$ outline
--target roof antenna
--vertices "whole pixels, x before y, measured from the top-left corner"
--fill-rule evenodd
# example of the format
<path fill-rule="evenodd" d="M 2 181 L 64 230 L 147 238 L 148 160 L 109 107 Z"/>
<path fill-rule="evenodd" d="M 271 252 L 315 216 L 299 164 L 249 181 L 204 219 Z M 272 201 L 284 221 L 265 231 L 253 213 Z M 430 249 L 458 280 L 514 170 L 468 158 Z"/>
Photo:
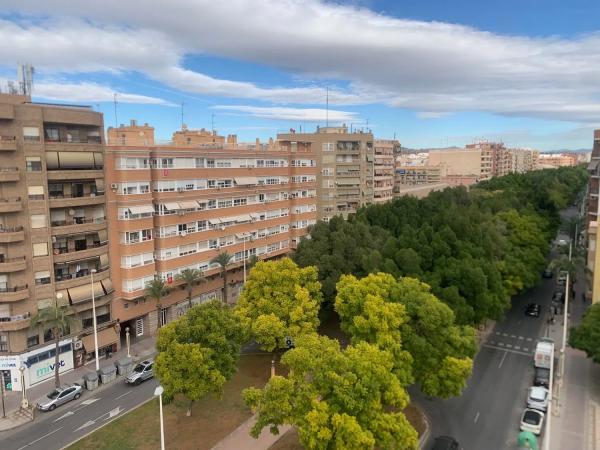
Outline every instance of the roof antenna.
<path fill-rule="evenodd" d="M 184 102 L 181 102 L 181 128 L 183 131 L 184 127 Z"/>
<path fill-rule="evenodd" d="M 327 85 L 326 90 L 326 127 L 328 127 L 328 112 L 329 98 L 328 94 L 329 90 Z"/>
<path fill-rule="evenodd" d="M 115 128 L 118 128 L 118 124 L 117 107 L 117 95 L 118 95 L 115 91 L 114 95 L 113 100 L 114 98 L 114 106 L 115 124 Z"/>
<path fill-rule="evenodd" d="M 211 116 L 211 130 L 214 134 L 214 113 L 212 113 Z"/>

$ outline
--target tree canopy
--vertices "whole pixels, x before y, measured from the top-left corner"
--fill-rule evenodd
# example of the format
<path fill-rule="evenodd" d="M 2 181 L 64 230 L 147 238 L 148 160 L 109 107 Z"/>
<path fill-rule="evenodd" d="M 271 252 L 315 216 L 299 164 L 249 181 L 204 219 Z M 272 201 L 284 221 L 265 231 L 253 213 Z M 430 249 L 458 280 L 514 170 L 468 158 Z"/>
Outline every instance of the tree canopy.
<path fill-rule="evenodd" d="M 278 348 L 286 347 L 285 340 L 286 336 L 295 338 L 303 334 L 316 332 L 319 322 L 318 315 L 322 296 L 316 268 L 312 267 L 299 268 L 290 258 L 284 258 L 279 260 L 258 262 L 250 272 L 235 309 L 235 313 L 239 318 L 252 338 L 266 351 L 272 351 Z"/>
<path fill-rule="evenodd" d="M 592 358 L 595 363 L 600 363 L 600 304 L 594 304 L 587 310 L 581 322 L 578 326 L 571 328 L 570 332 L 569 343 L 572 347 L 585 351 L 588 357 Z"/>
<path fill-rule="evenodd" d="M 299 337 L 295 348 L 285 353 L 280 362 L 289 369 L 288 376 L 274 376 L 263 389 L 251 388 L 244 390 L 244 399 L 259 415 L 251 433 L 256 438 L 264 427 L 269 426 L 272 432 L 278 433 L 278 426 L 285 424 L 294 425 L 298 430 L 300 441 L 306 449 L 415 449 L 417 445 L 417 434 L 401 411 L 408 403 L 408 395 L 396 376 L 392 372 L 394 362 L 390 353 L 365 342 L 360 342 L 342 349 L 336 340 L 314 334 Z"/>

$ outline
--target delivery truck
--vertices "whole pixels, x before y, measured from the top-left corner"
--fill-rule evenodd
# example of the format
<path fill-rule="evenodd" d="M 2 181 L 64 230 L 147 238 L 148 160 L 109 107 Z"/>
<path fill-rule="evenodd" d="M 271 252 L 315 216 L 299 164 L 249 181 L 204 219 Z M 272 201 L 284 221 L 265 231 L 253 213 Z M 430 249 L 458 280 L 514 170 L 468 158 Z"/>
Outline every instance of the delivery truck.
<path fill-rule="evenodd" d="M 536 346 L 534 358 L 534 366 L 540 368 L 550 369 L 551 365 L 552 358 L 554 357 L 554 341 L 549 338 L 541 338 L 538 342 Z"/>

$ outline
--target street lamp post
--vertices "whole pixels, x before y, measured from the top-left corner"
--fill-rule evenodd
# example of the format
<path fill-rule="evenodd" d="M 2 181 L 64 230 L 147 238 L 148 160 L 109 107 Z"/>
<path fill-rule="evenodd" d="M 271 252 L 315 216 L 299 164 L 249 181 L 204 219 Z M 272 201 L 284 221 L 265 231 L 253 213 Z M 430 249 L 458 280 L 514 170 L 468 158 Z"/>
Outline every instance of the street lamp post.
<path fill-rule="evenodd" d="M 24 373 L 26 369 L 24 365 L 21 365 L 19 369 L 21 374 L 21 388 L 22 394 L 21 407 L 22 409 L 26 409 L 30 406 L 26 397 L 25 378 Z"/>
<path fill-rule="evenodd" d="M 5 399 L 4 401 L 5 393 L 5 387 L 4 376 L 1 370 L 0 372 L 0 391 L 2 407 L 2 417 L 4 418 L 6 417 L 5 406 Z"/>
<path fill-rule="evenodd" d="M 126 337 L 127 353 L 127 357 L 130 357 L 130 328 L 128 327 L 126 327 Z"/>
<path fill-rule="evenodd" d="M 155 388 L 154 395 L 159 397 L 159 406 L 160 422 L 161 444 L 161 450 L 165 450 L 164 431 L 163 415 L 162 404 L 162 395 L 164 391 L 164 388 L 160 385 Z"/>
<path fill-rule="evenodd" d="M 95 303 L 95 296 L 94 277 L 94 273 L 96 273 L 96 269 L 93 269 L 90 271 L 91 275 L 91 288 L 92 302 L 93 324 L 94 339 L 95 357 L 95 367 L 97 372 L 99 369 L 99 363 L 98 344 L 97 327 L 97 323 Z"/>
<path fill-rule="evenodd" d="M 246 283 L 246 259 L 247 261 L 246 252 L 246 242 L 249 237 L 251 242 L 253 241 L 252 234 L 248 233 L 249 234 L 244 236 L 243 245 L 243 278 L 244 286 Z"/>

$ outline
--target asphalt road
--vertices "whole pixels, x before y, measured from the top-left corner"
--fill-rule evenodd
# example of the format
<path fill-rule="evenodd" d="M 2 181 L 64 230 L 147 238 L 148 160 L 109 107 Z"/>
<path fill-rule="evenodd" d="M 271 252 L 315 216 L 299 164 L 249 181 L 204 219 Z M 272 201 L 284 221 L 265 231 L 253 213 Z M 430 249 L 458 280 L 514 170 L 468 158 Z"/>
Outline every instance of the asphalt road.
<path fill-rule="evenodd" d="M 138 386 L 126 385 L 123 380 L 119 379 L 113 385 L 107 386 L 99 391 L 85 391 L 81 398 L 58 407 L 53 412 L 38 412 L 38 416 L 35 421 L 13 431 L 3 433 L 0 448 L 4 450 L 45 450 L 60 449 L 112 420 L 126 413 L 153 396 L 154 389 L 159 383 L 154 379 L 149 380 Z"/>

